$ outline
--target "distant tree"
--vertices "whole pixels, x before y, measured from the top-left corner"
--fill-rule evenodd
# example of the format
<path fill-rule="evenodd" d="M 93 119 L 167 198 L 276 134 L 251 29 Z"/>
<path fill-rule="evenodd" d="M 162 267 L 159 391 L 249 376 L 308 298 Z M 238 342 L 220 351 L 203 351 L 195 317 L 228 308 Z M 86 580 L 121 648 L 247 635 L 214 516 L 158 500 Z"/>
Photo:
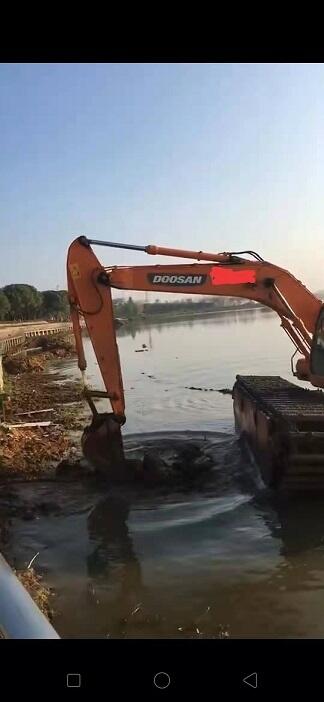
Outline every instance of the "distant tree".
<path fill-rule="evenodd" d="M 27 284 L 12 284 L 4 287 L 3 291 L 8 299 L 10 304 L 10 311 L 8 317 L 13 320 L 15 319 L 28 320 L 39 317 L 42 305 L 42 294 L 34 287 Z"/>
<path fill-rule="evenodd" d="M 8 318 L 11 309 L 9 300 L 8 299 L 5 293 L 1 290 L 0 291 L 0 320 L 2 321 Z"/>
<path fill-rule="evenodd" d="M 128 300 L 125 304 L 124 307 L 124 312 L 127 319 L 135 319 L 138 315 L 138 310 L 136 305 L 130 296 Z"/>
<path fill-rule="evenodd" d="M 67 291 L 63 290 L 48 290 L 42 292 L 42 314 L 46 317 L 53 318 L 56 320 L 64 320 L 68 318 L 70 309 L 69 304 Z"/>

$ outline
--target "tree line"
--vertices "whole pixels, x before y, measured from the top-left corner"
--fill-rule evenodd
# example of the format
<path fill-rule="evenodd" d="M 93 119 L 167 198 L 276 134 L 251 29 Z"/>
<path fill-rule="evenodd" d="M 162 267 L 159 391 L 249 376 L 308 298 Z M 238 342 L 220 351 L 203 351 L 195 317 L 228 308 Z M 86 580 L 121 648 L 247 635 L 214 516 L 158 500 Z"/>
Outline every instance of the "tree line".
<path fill-rule="evenodd" d="M 254 303 L 249 300 L 245 302 L 242 298 L 214 297 L 207 297 L 203 300 L 199 299 L 198 300 L 186 299 L 167 301 L 161 301 L 157 299 L 153 302 L 134 302 L 130 296 L 127 301 L 120 298 L 114 300 L 113 303 L 115 316 L 130 321 L 134 321 L 147 318 L 157 315 L 174 315 L 186 313 L 192 314 L 210 312 L 222 309 L 231 309 L 231 307 L 248 307 L 252 305 L 258 306 L 258 303 Z"/>
<path fill-rule="evenodd" d="M 28 321 L 36 319 L 45 319 L 59 321 L 64 321 L 69 318 L 69 305 L 67 291 L 63 290 L 53 290 L 39 291 L 33 286 L 26 284 L 11 284 L 0 289 L 0 321 Z"/>
<path fill-rule="evenodd" d="M 39 291 L 33 286 L 26 284 L 11 284 L 0 289 L 0 321 L 27 321 L 41 319 L 60 321 L 68 320 L 70 312 L 67 290 L 51 290 Z M 114 312 L 115 316 L 131 321 L 152 315 L 169 314 L 177 314 L 185 312 L 204 312 L 236 304 L 245 305 L 240 298 L 212 297 L 195 301 L 191 299 L 166 301 L 161 302 L 158 298 L 153 302 L 147 303 L 135 301 L 130 296 L 128 299 L 118 298 L 113 301 Z M 246 306 L 252 303 L 247 301 Z"/>

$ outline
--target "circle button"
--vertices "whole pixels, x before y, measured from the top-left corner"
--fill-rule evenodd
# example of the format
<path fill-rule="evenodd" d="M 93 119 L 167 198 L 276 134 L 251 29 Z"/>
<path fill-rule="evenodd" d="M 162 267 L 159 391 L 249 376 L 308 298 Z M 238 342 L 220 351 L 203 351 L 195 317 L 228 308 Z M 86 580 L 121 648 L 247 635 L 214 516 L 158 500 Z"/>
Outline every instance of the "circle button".
<path fill-rule="evenodd" d="M 171 680 L 169 674 L 165 672 L 158 672 L 154 677 L 153 681 L 155 686 L 159 689 L 166 689 L 170 684 Z"/>

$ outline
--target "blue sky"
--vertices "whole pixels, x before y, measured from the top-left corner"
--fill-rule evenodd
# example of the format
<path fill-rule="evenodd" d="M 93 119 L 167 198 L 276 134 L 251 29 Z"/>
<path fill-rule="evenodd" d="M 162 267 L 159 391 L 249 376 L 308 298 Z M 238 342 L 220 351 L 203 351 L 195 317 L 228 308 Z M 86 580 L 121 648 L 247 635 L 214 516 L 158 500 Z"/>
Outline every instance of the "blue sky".
<path fill-rule="evenodd" d="M 65 272 L 66 251 L 71 240 L 78 235 L 139 244 L 156 244 L 213 251 L 255 249 L 265 258 L 287 268 L 312 289 L 324 288 L 323 261 L 324 227 L 324 64 L 1 64 L 0 69 L 0 246 L 0 286 L 13 282 L 27 282 L 41 289 L 66 287 Z M 159 262 L 145 255 L 98 248 L 96 252 L 104 264 L 149 264 Z"/>

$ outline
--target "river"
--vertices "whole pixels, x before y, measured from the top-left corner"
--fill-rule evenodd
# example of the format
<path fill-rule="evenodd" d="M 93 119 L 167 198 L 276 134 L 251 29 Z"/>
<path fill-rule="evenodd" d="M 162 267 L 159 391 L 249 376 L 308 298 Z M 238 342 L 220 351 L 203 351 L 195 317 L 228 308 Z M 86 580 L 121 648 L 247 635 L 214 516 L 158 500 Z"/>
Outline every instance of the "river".
<path fill-rule="evenodd" d="M 280 328 L 278 318 L 269 311 L 248 311 L 217 315 L 213 318 L 158 324 L 132 332 L 124 328 L 117 333 L 124 378 L 127 421 L 124 432 L 126 450 L 170 450 L 187 442 L 200 444 L 214 461 L 214 469 L 206 481 L 182 490 L 124 489 L 120 487 L 109 490 L 81 483 L 58 486 L 53 495 L 53 485 L 31 485 L 14 488 L 17 496 L 32 504 L 38 501 L 54 502 L 53 509 L 28 522 L 17 517 L 12 521 L 10 547 L 18 567 L 24 567 L 37 551 L 37 567 L 56 594 L 54 625 L 62 637 L 104 638 L 217 637 L 261 638 L 324 637 L 322 605 L 324 593 L 324 520 L 323 497 L 276 498 L 263 489 L 255 469 L 242 454 L 235 434 L 231 397 L 215 391 L 221 388 L 232 388 L 236 374 L 274 374 L 292 380 L 290 369 L 291 343 Z M 98 388 L 103 388 L 91 344 L 87 338 L 88 380 Z M 65 373 L 70 377 L 78 372 L 75 361 L 65 363 Z"/>

